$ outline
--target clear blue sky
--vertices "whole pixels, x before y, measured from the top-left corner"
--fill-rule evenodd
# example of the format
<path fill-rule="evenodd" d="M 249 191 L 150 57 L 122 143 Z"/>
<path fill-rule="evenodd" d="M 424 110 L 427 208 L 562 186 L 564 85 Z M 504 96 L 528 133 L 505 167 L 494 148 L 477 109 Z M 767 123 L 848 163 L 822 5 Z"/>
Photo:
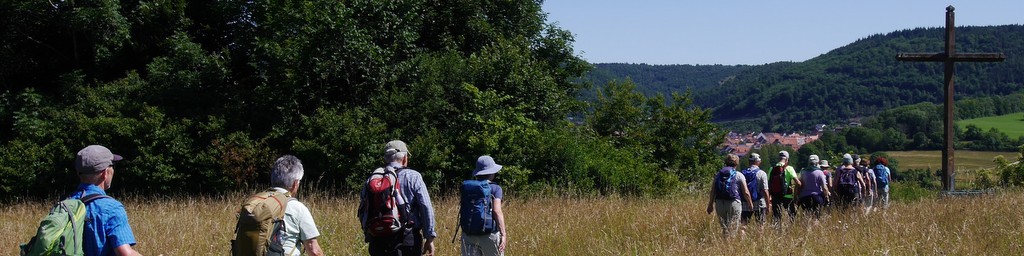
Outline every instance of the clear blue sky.
<path fill-rule="evenodd" d="M 871 35 L 921 27 L 944 27 L 945 7 L 952 5 L 956 8 L 956 26 L 1024 24 L 1024 0 L 971 1 L 877 0 L 855 1 L 803 1 L 669 0 L 547 0 L 542 7 L 548 15 L 548 21 L 572 32 L 575 36 L 574 50 L 591 63 L 706 64 L 750 64 L 755 65 L 783 61 L 804 61 Z"/>

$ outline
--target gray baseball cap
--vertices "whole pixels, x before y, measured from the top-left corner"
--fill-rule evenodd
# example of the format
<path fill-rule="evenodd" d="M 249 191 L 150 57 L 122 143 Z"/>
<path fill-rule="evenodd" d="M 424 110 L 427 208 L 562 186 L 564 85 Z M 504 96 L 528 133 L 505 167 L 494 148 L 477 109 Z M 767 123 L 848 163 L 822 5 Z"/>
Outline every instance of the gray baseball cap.
<path fill-rule="evenodd" d="M 102 171 L 108 167 L 112 166 L 114 161 L 119 161 L 123 159 L 120 155 L 113 154 L 108 148 L 98 145 L 91 145 L 84 148 L 77 153 L 74 164 L 77 172 L 83 174 L 94 173 Z"/>
<path fill-rule="evenodd" d="M 385 155 L 388 156 L 400 152 L 405 152 L 409 155 L 411 156 L 411 151 L 410 153 L 407 147 L 407 146 L 403 141 L 399 140 L 394 140 L 387 143 L 385 149 Z"/>

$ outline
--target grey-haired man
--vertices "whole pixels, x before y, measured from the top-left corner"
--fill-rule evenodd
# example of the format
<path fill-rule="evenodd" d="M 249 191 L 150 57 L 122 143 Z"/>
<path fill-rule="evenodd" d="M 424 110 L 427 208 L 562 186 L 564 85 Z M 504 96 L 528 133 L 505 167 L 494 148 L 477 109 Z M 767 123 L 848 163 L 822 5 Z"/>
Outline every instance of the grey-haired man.
<path fill-rule="evenodd" d="M 434 212 L 429 194 L 421 174 L 415 170 L 407 168 L 411 154 L 406 144 L 398 139 L 386 143 L 384 152 L 385 158 L 388 163 L 384 168 L 394 171 L 397 175 L 397 180 L 401 195 L 409 212 L 406 220 L 411 220 L 410 225 L 393 237 L 374 237 L 366 234 L 366 241 L 370 243 L 368 250 L 371 255 L 434 255 L 433 241 L 436 237 Z M 368 188 L 364 187 L 360 195 L 360 204 L 357 214 L 361 222 L 365 222 L 364 210 L 367 206 L 365 202 L 368 194 Z"/>

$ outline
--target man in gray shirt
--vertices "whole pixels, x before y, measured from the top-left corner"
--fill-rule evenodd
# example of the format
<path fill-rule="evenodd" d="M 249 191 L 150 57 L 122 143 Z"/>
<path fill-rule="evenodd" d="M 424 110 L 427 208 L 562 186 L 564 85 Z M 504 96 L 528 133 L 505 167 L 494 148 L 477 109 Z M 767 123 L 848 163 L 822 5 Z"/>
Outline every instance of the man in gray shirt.
<path fill-rule="evenodd" d="M 760 155 L 756 153 L 751 153 L 749 157 L 749 162 L 750 166 L 741 172 L 747 182 L 747 186 L 753 201 L 753 206 L 742 204 L 741 223 L 744 229 L 752 217 L 756 218 L 759 224 L 765 224 L 765 214 L 770 212 L 770 204 L 766 204 L 771 200 L 768 190 L 768 177 L 766 172 L 758 167 L 761 163 Z"/>

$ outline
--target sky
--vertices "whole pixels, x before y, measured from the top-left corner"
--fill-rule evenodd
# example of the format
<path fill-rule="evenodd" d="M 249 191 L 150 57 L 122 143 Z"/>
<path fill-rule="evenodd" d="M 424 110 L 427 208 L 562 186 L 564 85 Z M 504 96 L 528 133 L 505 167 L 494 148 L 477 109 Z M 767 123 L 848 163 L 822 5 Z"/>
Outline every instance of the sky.
<path fill-rule="evenodd" d="M 610 63 L 758 65 L 782 61 L 804 61 L 872 35 L 923 27 L 945 27 L 945 8 L 952 4 L 955 8 L 955 22 L 957 26 L 971 26 L 1024 24 L 1024 0 L 923 1 L 919 0 L 803 1 L 787 0 L 774 1 L 700 0 L 544 0 L 543 9 L 548 15 L 547 21 L 573 33 L 575 52 L 590 63 Z"/>

